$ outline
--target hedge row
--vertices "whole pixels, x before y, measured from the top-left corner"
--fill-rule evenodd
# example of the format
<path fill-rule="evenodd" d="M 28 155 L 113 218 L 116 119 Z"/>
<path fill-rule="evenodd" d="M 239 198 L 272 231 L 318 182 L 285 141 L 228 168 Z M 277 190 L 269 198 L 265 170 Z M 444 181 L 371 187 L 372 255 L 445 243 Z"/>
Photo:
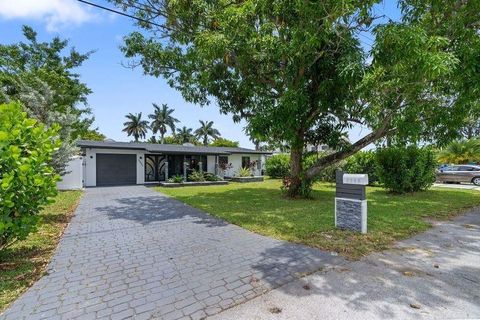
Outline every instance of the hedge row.
<path fill-rule="evenodd" d="M 399 193 L 412 192 L 424 190 L 431 186 L 435 180 L 435 170 L 436 164 L 433 151 L 428 148 L 420 148 L 413 146 L 408 147 L 397 147 L 383 148 L 375 150 L 359 152 L 343 161 L 324 170 L 318 180 L 333 182 L 335 181 L 335 170 L 340 169 L 349 173 L 365 173 L 369 175 L 369 182 L 371 185 L 380 183 L 383 187 L 392 192 Z M 266 170 L 268 175 L 274 178 L 282 178 L 290 175 L 290 158 L 288 154 L 281 154 L 270 157 L 266 163 Z M 322 156 L 322 154 L 305 156 L 304 167 L 307 168 L 312 165 L 317 158 Z"/>

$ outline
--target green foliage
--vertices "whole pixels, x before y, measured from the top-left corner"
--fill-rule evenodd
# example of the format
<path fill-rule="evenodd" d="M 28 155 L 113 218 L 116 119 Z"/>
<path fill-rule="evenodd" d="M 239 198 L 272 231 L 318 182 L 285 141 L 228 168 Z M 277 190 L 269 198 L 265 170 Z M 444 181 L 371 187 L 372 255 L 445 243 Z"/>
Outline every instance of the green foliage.
<path fill-rule="evenodd" d="M 218 181 L 223 180 L 218 176 L 216 175 L 211 173 L 205 172 L 204 175 L 205 180 L 208 181 Z"/>
<path fill-rule="evenodd" d="M 153 103 L 154 113 L 148 116 L 152 121 L 150 126 L 154 135 L 159 131 L 161 138 L 160 143 L 165 143 L 164 138 L 165 133 L 167 132 L 167 128 L 171 129 L 172 133 L 175 133 L 175 124 L 180 121 L 172 116 L 174 109 L 170 109 L 167 104 L 162 104 L 161 109 L 157 104 Z"/>
<path fill-rule="evenodd" d="M 219 138 L 221 134 L 218 130 L 213 127 L 214 122 L 212 121 L 205 121 L 199 120 L 201 126 L 197 129 L 196 129 L 194 133 L 198 139 L 202 139 L 203 140 L 203 144 L 204 146 L 208 146 L 208 138 L 211 137 L 215 139 Z"/>
<path fill-rule="evenodd" d="M 378 182 L 377 171 L 377 165 L 376 152 L 372 150 L 368 151 L 362 151 L 346 159 L 345 163 L 342 167 L 345 172 L 350 173 L 364 174 L 368 174 L 369 180 L 369 184 L 372 185 Z"/>
<path fill-rule="evenodd" d="M 285 178 L 290 176 L 291 172 L 290 155 L 286 154 L 279 154 L 269 157 L 266 161 L 265 166 L 267 174 L 268 175 L 273 178 Z M 317 180 L 318 181 L 331 182 L 335 182 L 335 171 L 341 167 L 343 163 L 339 163 L 332 165 L 325 168 L 311 181 Z M 325 153 L 311 153 L 304 156 L 303 161 L 303 167 L 306 168 L 313 166 L 316 161 L 320 158 L 326 155 Z M 301 188 L 306 189 L 310 183 L 307 183 Z"/>
<path fill-rule="evenodd" d="M 230 140 L 220 137 L 218 137 L 209 144 L 209 146 L 216 147 L 239 147 L 239 142 Z"/>
<path fill-rule="evenodd" d="M 284 178 L 290 176 L 290 156 L 287 154 L 277 154 L 267 158 L 265 165 L 267 175 L 273 178 Z"/>
<path fill-rule="evenodd" d="M 128 120 L 129 121 L 124 122 L 124 128 L 122 131 L 126 132 L 128 136 L 133 136 L 135 140 L 135 142 L 138 142 L 139 138 L 145 139 L 149 126 L 148 121 L 144 120 L 141 119 L 142 114 L 141 112 L 137 114 L 135 114 L 129 113 L 129 114 L 125 116 Z"/>
<path fill-rule="evenodd" d="M 146 30 L 134 32 L 128 36 L 122 49 L 126 57 L 135 59 L 147 75 L 166 78 L 172 87 L 180 91 L 187 101 L 202 105 L 215 103 L 223 114 L 232 114 L 234 121 L 246 121 L 246 133 L 264 142 L 279 141 L 290 146 L 295 169 L 292 190 L 296 190 L 303 179 L 312 180 L 327 167 L 356 153 L 369 144 L 384 138 L 403 144 L 424 141 L 445 144 L 457 135 L 467 118 L 479 113 L 480 74 L 477 69 L 480 52 L 480 36 L 478 32 L 478 1 L 451 1 L 409 0 L 401 1 L 402 15 L 398 21 L 376 20 L 378 0 L 271 1 L 255 0 L 226 5 L 223 1 L 203 2 L 165 1 L 146 6 L 152 10 L 140 10 L 131 4 L 123 4 L 123 9 L 159 23 L 163 27 L 155 28 L 148 24 L 140 25 Z M 304 172 L 297 172 L 301 166 L 303 146 L 308 143 L 316 145 L 324 143 L 336 149 L 335 153 L 321 158 Z M 344 143 L 344 134 L 356 123 L 371 129 L 362 138 L 351 144 Z M 374 33 L 375 39 L 371 51 L 366 52 L 358 35 L 366 30 Z M 110 0 L 120 5 L 120 0 Z"/>
<path fill-rule="evenodd" d="M 106 139 L 106 136 L 98 131 L 98 129 L 87 129 L 80 137 L 81 139 L 86 140 L 98 141 L 102 141 Z"/>
<path fill-rule="evenodd" d="M 35 231 L 38 221 L 38 214 L 43 207 L 50 202 L 51 197 L 56 196 L 56 182 L 58 178 L 50 164 L 53 155 L 60 145 L 56 135 L 59 129 L 56 125 L 47 129 L 35 120 L 28 118 L 22 111 L 21 105 L 17 103 L 0 105 L 0 234 L 0 248 L 4 248 L 16 240 L 25 239 L 28 234 Z"/>
<path fill-rule="evenodd" d="M 216 147 L 239 147 L 239 142 L 226 139 L 221 137 L 218 137 L 210 143 L 209 146 Z"/>
<path fill-rule="evenodd" d="M 176 175 L 168 179 L 168 182 L 175 183 L 182 183 L 184 181 L 184 177 L 181 175 Z"/>
<path fill-rule="evenodd" d="M 435 182 L 435 169 L 437 166 L 433 151 L 428 148 L 420 148 L 413 146 L 407 147 L 394 147 L 379 149 L 376 154 L 378 176 L 379 180 L 387 190 L 396 193 L 414 192 L 428 189 Z"/>
<path fill-rule="evenodd" d="M 73 48 L 68 50 L 68 54 L 64 54 L 68 46 L 68 40 L 63 40 L 56 36 L 49 42 L 40 42 L 37 38 L 37 34 L 31 27 L 23 26 L 23 34 L 27 41 L 9 45 L 0 45 L 0 103 L 10 101 L 19 100 L 28 108 L 27 99 L 35 98 L 39 102 L 43 96 L 52 101 L 48 106 L 47 110 L 61 114 L 71 113 L 73 117 L 71 140 L 82 137 L 92 124 L 91 110 L 87 106 L 87 97 L 91 92 L 87 85 L 80 81 L 80 75 L 75 72 L 90 56 L 92 52 L 84 54 L 80 53 Z"/>
<path fill-rule="evenodd" d="M 201 182 L 205 181 L 204 173 L 200 171 L 194 170 L 188 175 L 188 180 L 194 182 Z"/>
<path fill-rule="evenodd" d="M 237 177 L 248 177 L 252 176 L 251 171 L 249 168 L 240 168 L 236 174 Z"/>
<path fill-rule="evenodd" d="M 480 139 L 468 139 L 470 140 L 455 141 L 451 142 L 447 147 L 439 151 L 437 155 L 437 158 L 440 163 L 455 164 L 460 164 L 475 163 L 480 162 Z"/>
<path fill-rule="evenodd" d="M 183 128 L 178 128 L 176 129 L 177 131 L 175 135 L 175 137 L 176 141 L 180 144 L 187 143 L 193 143 L 195 144 L 197 142 L 193 133 L 192 134 L 193 130 L 192 128 L 188 128 L 185 126 L 181 127 Z"/>

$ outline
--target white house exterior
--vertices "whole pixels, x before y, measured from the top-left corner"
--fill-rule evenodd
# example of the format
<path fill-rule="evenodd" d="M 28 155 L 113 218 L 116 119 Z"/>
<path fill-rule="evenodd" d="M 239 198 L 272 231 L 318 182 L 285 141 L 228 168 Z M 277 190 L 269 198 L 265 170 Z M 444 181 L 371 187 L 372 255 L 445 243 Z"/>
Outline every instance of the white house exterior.
<path fill-rule="evenodd" d="M 84 161 L 84 183 L 85 187 L 157 183 L 176 175 L 187 176 L 193 170 L 200 170 L 227 177 L 233 176 L 243 167 L 254 162 L 254 167 L 252 171 L 253 175 L 262 175 L 265 161 L 265 156 L 268 152 L 254 150 L 243 148 L 217 147 L 210 147 L 187 145 L 153 144 L 147 143 L 131 143 L 107 141 L 87 141 L 83 140 L 78 142 L 78 146 L 82 149 Z M 230 168 L 223 173 L 220 162 L 226 162 Z"/>

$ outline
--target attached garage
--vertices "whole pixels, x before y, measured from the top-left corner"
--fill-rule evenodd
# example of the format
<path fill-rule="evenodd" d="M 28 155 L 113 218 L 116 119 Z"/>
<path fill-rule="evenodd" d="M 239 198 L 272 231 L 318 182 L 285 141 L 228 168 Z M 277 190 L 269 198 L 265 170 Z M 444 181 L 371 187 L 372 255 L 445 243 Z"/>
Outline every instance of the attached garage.
<path fill-rule="evenodd" d="M 96 153 L 96 186 L 130 185 L 136 184 L 137 180 L 136 177 L 137 173 L 136 164 L 136 154 L 106 154 Z"/>

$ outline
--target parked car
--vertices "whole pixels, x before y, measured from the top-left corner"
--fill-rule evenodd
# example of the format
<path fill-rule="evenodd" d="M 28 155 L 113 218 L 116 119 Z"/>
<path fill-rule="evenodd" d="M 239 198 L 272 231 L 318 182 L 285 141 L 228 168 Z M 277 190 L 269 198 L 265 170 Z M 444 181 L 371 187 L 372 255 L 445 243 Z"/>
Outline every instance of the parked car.
<path fill-rule="evenodd" d="M 436 178 L 438 182 L 451 183 L 462 183 L 460 182 L 472 183 L 480 187 L 480 166 L 472 165 L 454 165 L 452 166 L 444 167 L 439 169 L 436 174 Z"/>

